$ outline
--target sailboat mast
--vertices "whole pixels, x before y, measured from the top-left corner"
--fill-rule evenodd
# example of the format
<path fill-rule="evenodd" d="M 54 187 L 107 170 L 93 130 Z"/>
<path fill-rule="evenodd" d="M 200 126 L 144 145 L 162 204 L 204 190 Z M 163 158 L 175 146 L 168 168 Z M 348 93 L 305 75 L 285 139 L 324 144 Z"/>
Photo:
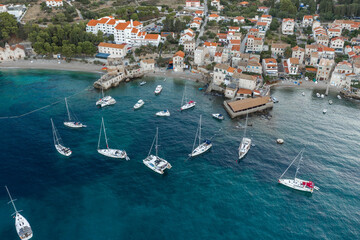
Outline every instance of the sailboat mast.
<path fill-rule="evenodd" d="M 100 147 L 101 135 L 103 123 L 103 117 L 102 120 L 101 125 L 99 133 L 98 146 L 98 150 Z"/>
<path fill-rule="evenodd" d="M 52 127 L 53 137 L 54 145 L 57 145 L 58 140 L 57 139 L 56 131 L 52 118 L 51 119 Z"/>
<path fill-rule="evenodd" d="M 106 144 L 107 148 L 110 148 L 108 146 L 108 142 L 106 132 L 106 130 L 103 118 L 102 117 L 102 121 L 104 133 Z"/>
<path fill-rule="evenodd" d="M 291 163 L 288 167 L 280 177 L 279 179 L 281 179 L 288 170 L 296 160 L 299 156 L 301 153 L 302 155 L 303 150 L 301 150 Z"/>
<path fill-rule="evenodd" d="M 183 106 L 185 94 L 186 88 L 186 84 L 185 86 L 182 99 L 181 106 Z"/>
<path fill-rule="evenodd" d="M 245 128 L 244 133 L 244 138 L 246 136 L 246 132 L 248 119 L 248 112 L 246 116 Z"/>
<path fill-rule="evenodd" d="M 156 156 L 158 156 L 158 126 L 156 129 L 156 143 L 155 144 Z"/>
<path fill-rule="evenodd" d="M 202 115 L 200 115 L 199 126 L 199 137 L 198 135 L 199 144 L 200 146 L 201 140 L 201 127 Z"/>
<path fill-rule="evenodd" d="M 13 200 L 11 195 L 6 185 L 5 187 L 6 189 L 8 194 L 11 201 L 10 201 L 12 204 L 14 208 L 15 212 L 15 213 L 19 213 L 18 212 L 14 203 L 14 200 Z"/>
<path fill-rule="evenodd" d="M 300 158 L 298 164 L 295 175 L 294 179 L 296 179 L 297 174 L 300 167 L 300 164 L 302 160 L 303 152 L 301 152 Z"/>
<path fill-rule="evenodd" d="M 67 100 L 65 97 L 65 102 L 68 116 L 69 121 L 71 121 L 71 118 L 68 106 Z"/>

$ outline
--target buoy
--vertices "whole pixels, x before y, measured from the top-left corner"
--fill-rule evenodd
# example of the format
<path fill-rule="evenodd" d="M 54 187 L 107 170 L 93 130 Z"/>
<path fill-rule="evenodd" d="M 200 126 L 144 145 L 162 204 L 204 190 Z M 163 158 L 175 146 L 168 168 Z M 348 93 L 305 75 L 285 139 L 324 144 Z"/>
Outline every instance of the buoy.
<path fill-rule="evenodd" d="M 277 143 L 279 144 L 283 144 L 284 142 L 284 140 L 282 139 L 277 139 Z"/>

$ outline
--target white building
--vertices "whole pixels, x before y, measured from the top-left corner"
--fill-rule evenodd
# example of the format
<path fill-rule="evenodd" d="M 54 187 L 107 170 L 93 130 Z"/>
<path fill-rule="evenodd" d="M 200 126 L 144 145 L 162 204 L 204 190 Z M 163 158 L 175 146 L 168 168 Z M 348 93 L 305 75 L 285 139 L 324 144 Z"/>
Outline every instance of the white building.
<path fill-rule="evenodd" d="M 340 37 L 341 35 L 341 28 L 331 28 L 327 30 L 327 31 L 329 38 Z"/>
<path fill-rule="evenodd" d="M 143 70 L 145 72 L 151 72 L 155 70 L 155 60 L 153 59 L 144 59 L 140 61 L 140 66 Z"/>
<path fill-rule="evenodd" d="M 10 45 L 6 43 L 4 48 L 1 48 L 0 46 L 0 62 L 5 61 L 12 61 L 22 59 L 25 57 L 25 48 L 21 45 L 10 46 Z"/>
<path fill-rule="evenodd" d="M 5 5 L 1 4 L 0 5 L 0 13 L 8 11 L 7 10 L 7 9 Z"/>
<path fill-rule="evenodd" d="M 182 72 L 184 70 L 185 66 L 184 60 L 185 54 L 184 52 L 180 51 L 178 51 L 178 53 L 177 51 L 173 57 L 173 70 L 176 72 Z"/>
<path fill-rule="evenodd" d="M 221 20 L 219 15 L 215 14 L 211 14 L 210 16 L 209 14 L 209 19 L 207 20 L 212 21 L 216 21 L 217 22 Z"/>
<path fill-rule="evenodd" d="M 322 80 L 326 81 L 330 79 L 331 73 L 335 64 L 334 60 L 333 60 L 322 58 L 319 63 L 318 66 L 316 77 L 317 82 L 318 81 Z"/>
<path fill-rule="evenodd" d="M 63 5 L 63 0 L 46 0 L 46 6 L 50 8 L 55 7 L 62 7 Z"/>
<path fill-rule="evenodd" d="M 263 51 L 263 39 L 261 38 L 256 37 L 252 35 L 248 35 L 247 41 L 246 44 L 246 52 L 258 53 Z"/>
<path fill-rule="evenodd" d="M 185 41 L 183 45 L 184 45 L 184 51 L 187 53 L 192 53 L 190 54 L 194 53 L 196 44 L 195 41 L 196 40 L 193 40 L 189 41 Z"/>
<path fill-rule="evenodd" d="M 294 19 L 286 18 L 287 19 L 283 19 L 282 24 L 282 33 L 285 35 L 292 35 L 294 34 L 294 30 L 295 24 Z"/>
<path fill-rule="evenodd" d="M 253 90 L 256 88 L 257 82 L 257 76 L 240 73 L 236 73 L 238 72 L 234 73 L 233 78 L 237 83 L 239 88 Z"/>
<path fill-rule="evenodd" d="M 205 56 L 209 53 L 207 48 L 203 47 L 199 47 L 195 50 L 194 57 L 194 63 L 199 66 L 204 65 Z"/>
<path fill-rule="evenodd" d="M 336 50 L 335 51 L 335 52 L 342 53 L 343 51 L 345 41 L 344 40 L 342 37 L 334 37 L 336 38 L 332 38 L 330 43 L 330 47 Z"/>
<path fill-rule="evenodd" d="M 193 28 L 197 30 L 197 32 L 200 28 L 201 24 L 199 21 L 194 21 L 190 23 L 190 28 Z"/>
<path fill-rule="evenodd" d="M 186 0 L 186 7 L 189 8 L 199 8 L 200 6 L 200 0 Z"/>
<path fill-rule="evenodd" d="M 290 75 L 296 75 L 298 74 L 299 64 L 299 59 L 297 58 L 288 58 L 284 63 L 285 72 Z"/>
<path fill-rule="evenodd" d="M 277 76 L 278 74 L 278 65 L 276 59 L 272 58 L 265 58 L 267 59 L 263 59 L 262 62 L 263 71 L 265 75 L 273 76 Z"/>
<path fill-rule="evenodd" d="M 303 64 L 305 55 L 305 50 L 302 48 L 298 46 L 294 46 L 296 47 L 292 48 L 292 58 L 296 58 L 299 59 L 299 64 Z"/>
<path fill-rule="evenodd" d="M 272 57 L 284 56 L 285 50 L 286 48 L 292 46 L 289 44 L 275 43 L 271 45 L 271 53 Z"/>
<path fill-rule="evenodd" d="M 313 25 L 314 19 L 312 15 L 305 15 L 303 18 L 302 22 L 302 26 L 305 27 L 309 27 L 309 26 L 311 27 Z"/>
<path fill-rule="evenodd" d="M 112 55 L 115 57 L 121 57 L 121 58 L 125 57 L 127 50 L 127 45 L 125 44 L 114 44 L 102 42 L 98 44 L 98 52 Z"/>

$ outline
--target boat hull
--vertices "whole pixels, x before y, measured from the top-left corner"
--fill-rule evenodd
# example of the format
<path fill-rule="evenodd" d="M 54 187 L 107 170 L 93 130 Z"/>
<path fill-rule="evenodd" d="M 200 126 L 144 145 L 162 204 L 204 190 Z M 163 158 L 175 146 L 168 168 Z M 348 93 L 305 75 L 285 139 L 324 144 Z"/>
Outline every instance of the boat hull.
<path fill-rule="evenodd" d="M 144 103 L 140 104 L 135 104 L 134 106 L 134 110 L 140 109 L 144 104 Z"/>
<path fill-rule="evenodd" d="M 222 115 L 216 114 L 212 114 L 213 118 L 220 120 L 224 120 L 224 116 Z"/>
<path fill-rule="evenodd" d="M 125 151 L 116 149 L 97 149 L 98 153 L 108 157 L 120 159 L 123 159 L 130 160 L 127 155 Z"/>
<path fill-rule="evenodd" d="M 81 123 L 71 122 L 64 122 L 64 125 L 70 128 L 82 128 L 87 127 L 87 126 Z"/>
<path fill-rule="evenodd" d="M 239 160 L 243 158 L 247 154 L 250 149 L 251 145 L 251 139 L 247 138 L 243 138 L 239 149 Z"/>
<path fill-rule="evenodd" d="M 143 160 L 144 165 L 145 165 L 149 168 L 155 172 L 159 173 L 160 174 L 164 174 L 164 170 L 166 169 L 170 169 L 172 168 L 171 164 L 166 161 L 166 160 L 161 158 L 157 156 L 151 155 L 148 156 L 148 157 Z M 160 162 L 158 165 L 155 163 Z"/>
<path fill-rule="evenodd" d="M 20 239 L 25 240 L 31 239 L 33 237 L 33 233 L 31 227 L 29 223 L 21 214 L 17 213 L 16 212 L 15 223 L 16 230 Z"/>
<path fill-rule="evenodd" d="M 163 117 L 169 117 L 170 116 L 170 112 L 169 111 L 165 112 L 163 110 L 162 112 L 158 112 L 157 111 L 156 116 Z"/>
<path fill-rule="evenodd" d="M 186 104 L 181 107 L 181 111 L 193 108 L 194 106 L 195 108 L 196 102 L 192 103 L 191 104 L 189 103 Z"/>
<path fill-rule="evenodd" d="M 315 188 L 310 188 L 305 186 L 300 183 L 304 182 L 306 183 L 310 181 L 308 181 L 299 179 L 295 178 L 297 179 L 280 179 L 279 178 L 278 183 L 288 187 L 299 191 L 308 192 L 312 193 L 314 189 Z"/>
<path fill-rule="evenodd" d="M 60 144 L 56 144 L 55 147 L 58 152 L 62 155 L 66 156 L 70 156 L 72 153 L 72 151 L 68 148 L 65 147 Z"/>
<path fill-rule="evenodd" d="M 200 155 L 208 151 L 209 151 L 212 146 L 212 143 L 208 144 L 207 143 L 204 143 L 200 144 L 197 148 L 196 147 L 190 155 L 190 157 L 195 157 Z"/>

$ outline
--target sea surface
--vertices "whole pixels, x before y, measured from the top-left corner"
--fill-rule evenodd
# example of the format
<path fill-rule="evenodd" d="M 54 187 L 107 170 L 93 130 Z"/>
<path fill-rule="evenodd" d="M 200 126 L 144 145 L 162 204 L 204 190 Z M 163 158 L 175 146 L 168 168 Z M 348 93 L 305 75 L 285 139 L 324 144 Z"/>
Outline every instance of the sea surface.
<path fill-rule="evenodd" d="M 207 95 L 198 89 L 204 86 L 195 82 L 161 77 L 140 79 L 107 91 L 118 102 L 113 106 L 101 109 L 94 106 L 100 92 L 92 88 L 92 84 L 100 75 L 75 72 L 32 70 L 1 70 L 0 75 L 0 117 L 17 116 L 54 103 L 58 103 L 19 118 L 0 118 L 0 240 L 19 240 L 15 230 L 12 205 L 7 205 L 9 199 L 3 186 L 7 185 L 14 198 L 18 199 L 16 205 L 31 224 L 34 234 L 33 240 L 83 240 L 149 239 L 360 239 L 360 102 L 343 99 L 339 101 L 334 93 L 324 99 L 316 98 L 316 90 L 304 90 L 297 88 L 274 89 L 272 93 L 279 101 L 270 112 L 271 117 L 258 114 L 249 116 L 247 132 L 254 144 L 245 158 L 237 162 L 237 149 L 243 136 L 245 119 L 230 120 L 222 106 L 223 98 Z M 305 148 L 304 158 L 297 177 L 312 181 L 321 189 L 311 194 L 303 193 L 278 185 L 277 180 L 302 148 Z M 172 163 L 172 168 L 163 175 L 156 174 L 141 162 L 148 155 L 156 130 L 159 126 L 159 155 Z M 107 158 L 96 152 L 102 116 L 104 118 L 110 148 L 126 149 L 131 161 Z M 189 160 L 200 115 L 203 120 L 202 134 L 204 138 L 212 138 L 213 146 L 210 152 Z M 52 118 L 65 145 L 73 150 L 72 157 L 65 157 L 56 152 L 54 146 L 50 118 Z M 65 96 L 73 113 L 89 127 L 82 129 L 69 129 L 62 124 L 66 117 Z M 187 98 L 197 102 L 195 109 L 179 112 L 185 86 Z M 168 108 L 172 115 L 168 118 L 156 117 L 154 113 Z M 211 113 L 225 113 L 226 119 L 221 122 L 211 117 Z M 135 112 L 133 106 L 141 98 L 146 104 Z M 284 176 L 292 179 L 296 169 L 294 164 Z M 154 90 L 159 83 L 164 87 L 162 93 L 155 97 Z M 276 144 L 276 138 L 283 138 L 286 142 L 282 145 Z M 141 80 L 147 81 L 147 85 L 139 86 Z M 328 110 L 326 114 L 322 113 L 324 107 Z M 102 138 L 100 146 L 106 146 Z M 333 105 L 328 104 L 329 99 L 333 100 Z"/>

